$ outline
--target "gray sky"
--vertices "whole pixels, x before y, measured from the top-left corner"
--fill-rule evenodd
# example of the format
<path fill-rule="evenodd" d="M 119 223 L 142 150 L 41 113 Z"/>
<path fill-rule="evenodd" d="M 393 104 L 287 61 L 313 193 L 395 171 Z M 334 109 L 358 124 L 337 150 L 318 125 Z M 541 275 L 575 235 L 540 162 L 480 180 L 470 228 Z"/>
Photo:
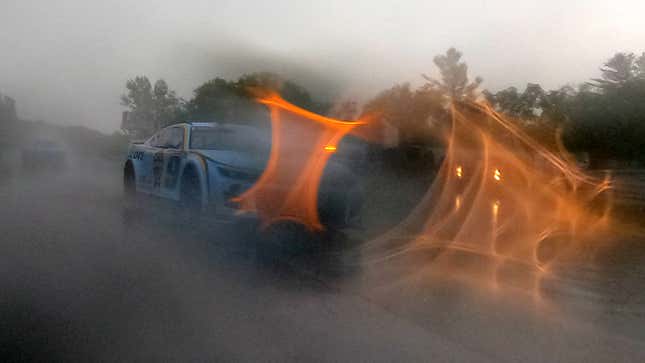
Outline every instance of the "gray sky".
<path fill-rule="evenodd" d="M 397 82 L 421 83 L 420 73 L 435 73 L 432 57 L 453 45 L 462 51 L 473 75 L 484 77 L 484 87 L 495 90 L 513 85 L 522 87 L 528 82 L 538 82 L 548 89 L 598 76 L 598 67 L 616 51 L 645 52 L 644 2 L 623 0 L 539 1 L 350 1 L 335 0 L 307 1 L 125 0 L 90 1 L 86 0 L 0 0 L 0 91 L 17 99 L 19 116 L 65 124 L 81 124 L 109 132 L 119 128 L 121 107 L 118 102 L 126 79 L 143 73 L 153 80 L 163 78 L 183 97 L 188 98 L 199 84 L 215 76 L 236 77 L 242 73 L 265 70 L 277 72 L 294 79 L 321 97 L 367 97 Z"/>

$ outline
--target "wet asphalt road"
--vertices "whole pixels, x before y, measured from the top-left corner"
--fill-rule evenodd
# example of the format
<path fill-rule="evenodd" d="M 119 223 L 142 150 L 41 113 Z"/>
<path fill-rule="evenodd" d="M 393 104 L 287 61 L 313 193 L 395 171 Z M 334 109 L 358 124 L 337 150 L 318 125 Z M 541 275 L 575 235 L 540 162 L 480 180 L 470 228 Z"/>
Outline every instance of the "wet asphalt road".
<path fill-rule="evenodd" d="M 645 353 L 645 298 L 637 292 L 645 286 L 640 270 L 632 273 L 629 286 L 614 286 L 611 282 L 552 298 L 546 304 L 522 289 L 481 288 L 481 284 L 430 272 L 419 278 L 394 279 L 403 272 L 399 266 L 361 260 L 360 254 L 323 251 L 283 251 L 275 256 L 258 256 L 241 231 L 232 225 L 206 221 L 191 224 L 179 223 L 171 207 L 147 207 L 135 213 L 123 213 L 119 164 L 95 161 L 61 173 L 22 173 L 17 167 L 0 179 L 1 252 L 0 257 L 0 350 L 1 360 L 94 361 L 561 361 L 644 361 Z M 570 292 L 567 286 L 553 290 Z M 624 301 L 616 297 L 626 293 Z"/>

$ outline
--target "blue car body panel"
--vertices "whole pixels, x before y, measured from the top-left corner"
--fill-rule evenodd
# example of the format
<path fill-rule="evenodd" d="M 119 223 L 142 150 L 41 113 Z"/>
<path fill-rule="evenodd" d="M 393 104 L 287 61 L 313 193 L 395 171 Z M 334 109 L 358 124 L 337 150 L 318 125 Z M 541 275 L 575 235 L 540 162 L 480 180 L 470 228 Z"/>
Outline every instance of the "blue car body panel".
<path fill-rule="evenodd" d="M 129 148 L 127 163 L 131 163 L 135 176 L 136 191 L 176 201 L 181 199 L 182 177 L 188 168 L 193 168 L 199 179 L 203 209 L 215 210 L 219 214 L 232 215 L 235 211 L 234 205 L 229 200 L 251 187 L 261 174 L 266 164 L 270 148 L 270 136 L 267 132 L 250 126 L 210 123 L 182 123 L 162 129 L 143 143 L 132 143 Z M 336 201 L 333 209 L 339 209 L 345 224 L 348 218 L 356 215 L 362 200 L 362 193 L 352 173 L 340 163 L 330 162 L 326 167 L 321 185 L 321 204 L 327 205 L 332 200 Z M 255 146 L 259 146 L 264 152 L 249 153 L 240 148 L 234 150 L 223 148 L 194 148 L 190 139 L 195 128 L 216 132 L 221 131 L 232 137 L 242 135 Z"/>

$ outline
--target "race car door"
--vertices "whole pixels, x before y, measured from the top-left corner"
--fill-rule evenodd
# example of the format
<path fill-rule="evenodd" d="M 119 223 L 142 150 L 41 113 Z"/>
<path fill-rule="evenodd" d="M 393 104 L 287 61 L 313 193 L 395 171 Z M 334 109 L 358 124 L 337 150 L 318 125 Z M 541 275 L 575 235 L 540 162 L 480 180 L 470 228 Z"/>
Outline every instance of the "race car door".
<path fill-rule="evenodd" d="M 164 130 L 163 139 L 164 137 L 163 152 L 163 168 L 160 185 L 160 194 L 164 197 L 174 199 L 179 199 L 178 187 L 179 171 L 180 173 L 183 152 L 184 148 L 184 128 L 180 126 L 175 127 L 171 127 Z"/>
<path fill-rule="evenodd" d="M 136 171 L 137 173 L 137 182 L 138 188 L 149 193 L 154 191 L 154 179 L 153 170 L 157 154 L 160 150 L 158 146 L 160 142 L 163 130 L 158 132 L 144 143 L 139 146 L 139 151 L 141 152 L 140 161 Z"/>

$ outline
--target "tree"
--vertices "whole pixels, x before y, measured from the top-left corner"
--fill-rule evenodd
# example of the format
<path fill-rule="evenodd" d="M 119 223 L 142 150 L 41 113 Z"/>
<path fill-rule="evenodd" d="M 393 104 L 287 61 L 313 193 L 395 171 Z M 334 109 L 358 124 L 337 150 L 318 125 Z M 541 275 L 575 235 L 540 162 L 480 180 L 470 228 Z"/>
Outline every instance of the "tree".
<path fill-rule="evenodd" d="M 635 78 L 643 71 L 640 67 L 643 62 L 645 62 L 642 57 L 638 59 L 636 57 L 633 53 L 617 53 L 611 58 L 600 68 L 601 72 L 601 78 L 593 79 L 592 85 L 601 89 L 601 90 L 605 90 L 622 86 L 626 83 Z"/>
<path fill-rule="evenodd" d="M 162 79 L 155 82 L 153 93 L 154 117 L 156 128 L 161 128 L 177 122 L 179 121 L 183 112 L 183 100 L 177 98 L 175 91 L 169 89 L 167 83 Z"/>
<path fill-rule="evenodd" d="M 554 125 L 562 125 L 568 120 L 568 116 L 571 112 L 570 110 L 572 101 L 578 92 L 572 87 L 567 85 L 555 90 L 548 91 L 543 93 L 539 101 L 538 105 L 541 111 L 541 118 Z"/>
<path fill-rule="evenodd" d="M 509 87 L 496 93 L 493 93 L 487 90 L 486 89 L 483 93 L 487 101 L 493 106 L 496 111 L 503 113 L 510 116 L 517 117 L 519 114 L 518 110 L 518 106 L 520 103 L 520 94 L 516 87 Z"/>
<path fill-rule="evenodd" d="M 237 81 L 229 81 L 222 78 L 216 78 L 205 83 L 195 89 L 193 98 L 187 103 L 192 119 L 227 122 L 254 122 L 268 120 L 268 115 L 265 108 L 252 99 L 256 96 L 251 90 L 256 89 L 263 89 L 277 92 L 285 99 L 299 106 L 314 112 L 322 113 L 326 107 L 319 103 L 314 102 L 310 94 L 302 87 L 290 81 L 286 81 L 279 76 L 269 72 L 260 72 L 241 76 Z"/>
<path fill-rule="evenodd" d="M 635 62 L 637 70 L 637 76 L 642 79 L 645 79 L 645 53 L 644 51 L 641 55 Z"/>
<path fill-rule="evenodd" d="M 398 129 L 401 142 L 414 142 L 429 143 L 433 138 L 433 127 L 440 124 L 448 117 L 443 104 L 442 94 L 435 89 L 421 89 L 414 91 L 407 82 L 383 91 L 365 105 L 362 113 L 372 113 L 378 115 L 382 121 Z"/>
<path fill-rule="evenodd" d="M 296 105 L 311 111 L 319 113 L 325 113 L 329 107 L 328 105 L 315 102 L 309 92 L 303 87 L 289 80 L 286 80 L 280 76 L 269 72 L 258 72 L 244 75 L 238 79 L 236 86 L 241 94 L 248 94 L 248 90 L 252 88 L 260 88 L 277 92 L 286 100 Z"/>
<path fill-rule="evenodd" d="M 121 95 L 121 104 L 129 108 L 132 113 L 143 116 L 147 119 L 152 119 L 153 101 L 152 102 L 151 84 L 149 80 L 146 76 L 138 76 L 133 79 L 128 80 L 126 83 L 127 94 Z"/>
<path fill-rule="evenodd" d="M 445 55 L 439 55 L 434 57 L 434 63 L 439 69 L 441 76 L 441 80 L 434 79 L 424 74 L 421 75 L 429 82 L 424 87 L 437 90 L 445 95 L 451 100 L 461 101 L 462 100 L 474 100 L 478 96 L 474 93 L 483 81 L 482 77 L 476 77 L 474 81 L 470 82 L 468 76 L 468 65 L 464 62 L 460 62 L 462 53 L 453 48 L 449 48 Z"/>
<path fill-rule="evenodd" d="M 383 91 L 365 105 L 363 113 L 371 113 L 380 115 L 381 120 L 398 129 L 401 142 L 420 143 L 432 143 L 446 134 L 449 124 L 447 101 L 458 101 L 473 100 L 477 99 L 476 90 L 483 81 L 479 76 L 471 83 L 468 77 L 468 68 L 466 63 L 461 61 L 462 54 L 454 48 L 449 48 L 445 54 L 434 57 L 434 63 L 439 69 L 442 78 L 438 81 L 422 73 L 422 77 L 427 80 L 426 84 L 416 90 L 412 90 L 408 83 L 393 86 L 388 90 Z"/>
<path fill-rule="evenodd" d="M 500 112 L 508 116 L 520 119 L 527 122 L 535 121 L 541 116 L 543 103 L 546 95 L 540 84 L 528 83 L 524 91 L 520 94 L 516 87 L 510 87 L 493 94 L 486 90 L 484 94 L 488 102 L 494 107 L 496 111 Z"/>
<path fill-rule="evenodd" d="M 231 114 L 236 106 L 234 104 L 241 101 L 240 96 L 237 91 L 235 83 L 221 78 L 216 78 L 204 83 L 194 90 L 194 96 L 189 102 L 189 111 L 192 119 L 209 121 L 216 120 L 228 120 L 233 117 Z"/>
<path fill-rule="evenodd" d="M 170 90 L 166 82 L 162 79 L 155 82 L 154 89 L 146 76 L 138 76 L 133 79 L 127 80 L 126 85 L 127 93 L 121 96 L 121 104 L 129 109 L 123 121 L 122 128 L 124 131 L 137 137 L 144 137 L 151 134 L 160 128 L 179 121 L 183 112 L 183 101 L 177 98 L 174 91 Z"/>
<path fill-rule="evenodd" d="M 358 114 L 358 110 L 357 101 L 349 99 L 339 102 L 332 107 L 329 112 L 329 116 L 339 119 L 344 120 L 354 120 Z"/>
<path fill-rule="evenodd" d="M 630 161 L 638 160 L 645 164 L 645 101 L 645 79 L 643 75 L 642 66 L 645 62 L 643 56 L 637 58 L 633 53 L 617 53 L 601 67 L 601 78 L 595 79 L 579 89 L 569 106 L 568 122 L 564 138 L 567 146 L 579 150 L 587 150 L 596 164 L 608 159 Z"/>
<path fill-rule="evenodd" d="M 18 120 L 16 111 L 15 100 L 12 98 L 4 95 L 0 93 L 0 125 L 4 125 L 11 124 Z"/>
<path fill-rule="evenodd" d="M 526 132 L 534 138 L 546 145 L 555 147 L 559 128 L 563 128 L 569 118 L 572 100 L 576 92 L 571 86 L 565 86 L 556 90 L 546 91 L 537 83 L 528 83 L 523 91 L 519 92 L 517 88 L 511 87 L 495 93 L 484 91 L 484 95 L 489 103 L 494 109 L 513 121 Z"/>
<path fill-rule="evenodd" d="M 128 112 L 124 114 L 123 122 L 121 128 L 127 133 L 138 138 L 147 136 L 153 133 L 156 129 L 154 122 L 153 99 L 151 88 L 152 88 L 150 81 L 146 76 L 138 76 L 133 79 L 128 80 L 126 83 L 127 94 L 121 95 L 121 104 L 129 108 Z"/>

